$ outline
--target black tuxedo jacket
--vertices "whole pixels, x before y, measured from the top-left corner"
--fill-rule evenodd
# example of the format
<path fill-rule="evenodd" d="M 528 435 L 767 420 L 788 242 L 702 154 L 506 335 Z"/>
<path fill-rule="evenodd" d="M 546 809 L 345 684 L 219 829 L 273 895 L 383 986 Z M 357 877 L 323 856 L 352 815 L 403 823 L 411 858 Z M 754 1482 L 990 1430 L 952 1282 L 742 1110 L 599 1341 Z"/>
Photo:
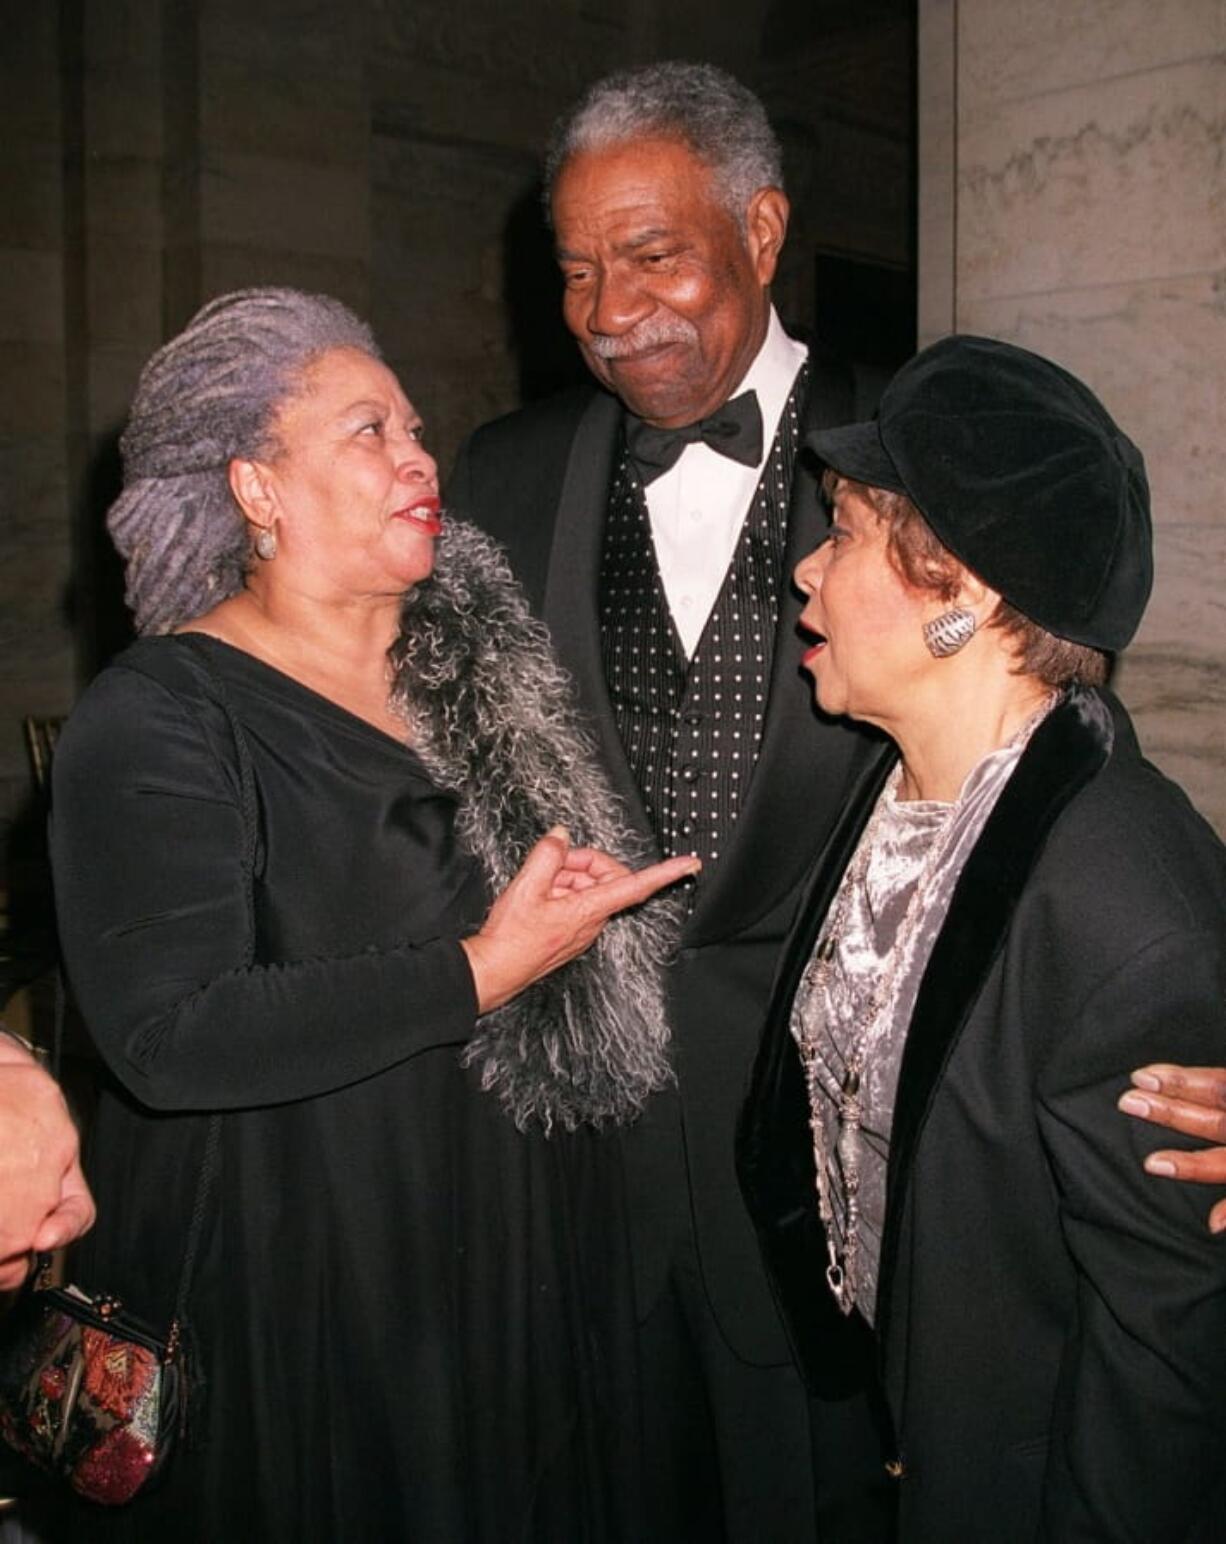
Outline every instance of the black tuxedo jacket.
<path fill-rule="evenodd" d="M 798 600 L 789 587 L 782 608 L 760 757 L 731 842 L 713 871 L 702 877 L 669 984 L 677 1089 L 658 1096 L 626 1137 L 638 1302 L 644 1315 L 656 1299 L 680 1219 L 693 1219 L 707 1296 L 729 1345 L 745 1360 L 765 1364 L 786 1360 L 788 1351 L 736 1185 L 732 1139 L 777 960 L 806 873 L 840 810 L 852 778 L 872 747 L 862 733 L 816 715 L 810 682 L 799 672 Z M 479 429 L 464 446 L 446 490 L 450 506 L 501 540 L 574 681 L 615 786 L 639 829 L 649 836 L 650 825 L 618 736 L 602 668 L 597 589 L 603 525 L 620 432 L 621 405 L 606 393 L 585 389 L 512 414 Z M 826 522 L 814 473 L 805 466 L 796 475 L 789 511 L 789 569 L 823 537 Z M 817 366 L 802 417 L 805 428 L 847 420 L 852 406 L 840 382 Z"/>
<path fill-rule="evenodd" d="M 788 1021 L 792 1001 L 829 905 L 893 758 L 885 753 L 865 777 L 822 858 L 784 955 L 737 1142 L 741 1178 L 800 1366 L 813 1391 L 835 1393 L 866 1373 L 866 1346 L 878 1359 L 905 1472 L 900 1488 L 901 1538 L 971 1544 L 983 1541 L 1221 1539 L 1222 1513 L 1205 1507 L 1226 1450 L 1226 1241 L 1207 1234 L 1205 1192 L 1145 1176 L 1143 1154 L 1182 1139 L 1124 1117 L 1114 1106 L 1132 1068 L 1157 1059 L 1216 1065 L 1226 1049 L 1226 852 L 1178 789 L 1142 759 L 1124 711 L 1102 693 L 1075 690 L 1036 731 L 963 870 L 921 986 L 903 1057 L 893 1122 L 874 1347 L 861 1319 L 842 1320 L 826 1287 L 805 1088 Z"/>

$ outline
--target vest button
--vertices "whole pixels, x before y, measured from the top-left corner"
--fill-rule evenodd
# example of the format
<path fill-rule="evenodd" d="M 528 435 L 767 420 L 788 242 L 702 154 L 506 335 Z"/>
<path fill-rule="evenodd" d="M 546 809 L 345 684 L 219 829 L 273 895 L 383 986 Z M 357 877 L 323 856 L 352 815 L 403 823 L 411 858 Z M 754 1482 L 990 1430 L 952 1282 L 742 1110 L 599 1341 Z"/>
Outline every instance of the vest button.
<path fill-rule="evenodd" d="M 682 723 L 688 726 L 696 726 L 701 724 L 704 720 L 704 715 L 699 712 L 691 711 L 684 712 L 681 716 Z"/>
<path fill-rule="evenodd" d="M 689 838 L 693 836 L 697 828 L 698 823 L 696 819 L 687 818 L 678 822 L 676 828 L 676 834 L 683 838 Z"/>
<path fill-rule="evenodd" d="M 702 774 L 702 768 L 693 762 L 686 762 L 680 769 L 680 775 L 683 780 L 688 783 L 694 783 Z"/>
<path fill-rule="evenodd" d="M 887 1460 L 884 1466 L 887 1475 L 894 1480 L 901 1480 L 906 1477 L 906 1468 L 902 1456 Z"/>

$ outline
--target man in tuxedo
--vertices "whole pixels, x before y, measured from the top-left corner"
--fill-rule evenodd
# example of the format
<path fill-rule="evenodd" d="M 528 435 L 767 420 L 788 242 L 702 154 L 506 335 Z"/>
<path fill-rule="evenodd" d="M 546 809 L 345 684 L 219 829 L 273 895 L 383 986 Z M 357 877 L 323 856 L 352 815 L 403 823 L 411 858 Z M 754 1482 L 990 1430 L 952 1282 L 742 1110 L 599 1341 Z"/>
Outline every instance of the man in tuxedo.
<path fill-rule="evenodd" d="M 814 476 L 796 457 L 805 431 L 854 417 L 844 377 L 780 326 L 769 292 L 789 218 L 777 143 L 760 102 L 733 78 L 711 67 L 671 63 L 613 76 L 595 85 L 556 130 L 545 169 L 568 325 L 598 386 L 523 409 L 478 430 L 463 447 L 447 492 L 454 508 L 501 539 L 575 681 L 614 782 L 640 830 L 663 853 L 696 851 L 704 860 L 670 979 L 675 1084 L 624 1136 L 649 1460 L 649 1540 L 801 1541 L 817 1537 L 852 1539 L 839 1525 L 839 1491 L 859 1480 L 888 1492 L 873 1431 L 853 1400 L 826 1430 L 826 1407 L 810 1408 L 789 1353 L 735 1181 L 732 1139 L 780 948 L 804 877 L 867 756 L 862 732 L 816 716 L 799 675 L 793 565 L 822 538 L 825 521 Z"/>

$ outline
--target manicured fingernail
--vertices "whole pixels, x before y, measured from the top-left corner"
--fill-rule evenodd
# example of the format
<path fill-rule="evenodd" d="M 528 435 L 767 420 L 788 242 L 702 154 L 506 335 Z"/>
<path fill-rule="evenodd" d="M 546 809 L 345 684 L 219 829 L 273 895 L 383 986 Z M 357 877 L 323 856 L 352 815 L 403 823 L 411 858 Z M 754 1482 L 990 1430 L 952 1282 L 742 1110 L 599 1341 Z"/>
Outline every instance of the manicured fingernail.
<path fill-rule="evenodd" d="M 1163 1177 L 1175 1177 L 1176 1173 L 1175 1164 L 1169 1159 L 1154 1154 L 1146 1158 L 1144 1165 L 1146 1172 Z"/>
<path fill-rule="evenodd" d="M 1140 1069 L 1131 1073 L 1131 1081 L 1135 1086 L 1151 1092 L 1161 1092 L 1161 1081 L 1153 1074 L 1144 1069 Z"/>
<path fill-rule="evenodd" d="M 1150 1101 L 1135 1092 L 1126 1092 L 1118 1099 L 1118 1108 L 1127 1114 L 1143 1117 L 1148 1117 L 1152 1111 Z"/>

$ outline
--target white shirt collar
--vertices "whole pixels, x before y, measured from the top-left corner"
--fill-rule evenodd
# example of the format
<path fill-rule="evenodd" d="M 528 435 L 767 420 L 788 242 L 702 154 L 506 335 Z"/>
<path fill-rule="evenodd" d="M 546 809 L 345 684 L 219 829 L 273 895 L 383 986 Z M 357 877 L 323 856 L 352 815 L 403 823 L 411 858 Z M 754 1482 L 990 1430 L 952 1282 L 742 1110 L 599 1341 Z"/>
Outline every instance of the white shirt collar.
<path fill-rule="evenodd" d="M 759 467 L 763 464 L 772 444 L 784 406 L 799 370 L 808 356 L 805 345 L 789 337 L 785 331 L 772 304 L 770 308 L 767 331 L 762 345 L 741 382 L 731 394 L 733 398 L 750 389 L 757 394 L 763 422 L 763 452 Z"/>

